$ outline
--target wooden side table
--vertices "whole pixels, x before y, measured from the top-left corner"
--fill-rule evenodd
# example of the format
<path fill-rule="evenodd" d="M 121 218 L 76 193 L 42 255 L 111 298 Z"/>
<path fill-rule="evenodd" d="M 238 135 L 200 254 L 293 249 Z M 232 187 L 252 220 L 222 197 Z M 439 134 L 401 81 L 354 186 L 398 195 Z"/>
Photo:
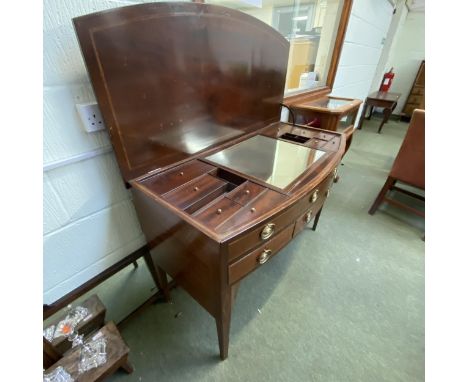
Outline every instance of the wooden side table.
<path fill-rule="evenodd" d="M 346 145 L 345 154 L 350 147 L 354 130 L 354 124 L 360 105 L 362 101 L 357 99 L 353 99 L 338 97 L 326 96 L 318 99 L 295 102 L 288 105 L 293 111 L 296 118 L 295 123 L 328 130 L 340 132 L 344 134 L 346 138 Z"/>
<path fill-rule="evenodd" d="M 359 123 L 358 129 L 362 129 L 362 126 L 368 106 L 372 107 L 371 108 L 369 115 L 366 119 L 370 120 L 375 106 L 384 108 L 384 116 L 377 133 L 381 133 L 382 127 L 388 120 L 391 114 L 397 105 L 398 100 L 402 94 L 396 93 L 377 91 L 378 92 L 371 93 L 366 99 Z"/>

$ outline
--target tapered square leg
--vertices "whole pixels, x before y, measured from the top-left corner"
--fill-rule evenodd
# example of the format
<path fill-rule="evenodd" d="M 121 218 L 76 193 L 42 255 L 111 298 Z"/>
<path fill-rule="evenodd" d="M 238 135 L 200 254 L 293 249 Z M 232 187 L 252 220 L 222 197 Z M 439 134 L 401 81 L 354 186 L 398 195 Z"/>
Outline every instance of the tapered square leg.
<path fill-rule="evenodd" d="M 319 221 L 322 210 L 323 207 L 322 207 L 315 216 L 313 225 L 312 230 L 315 231 Z"/>
<path fill-rule="evenodd" d="M 233 307 L 238 288 L 240 283 L 227 287 L 225 293 L 222 294 L 221 305 L 221 311 L 219 315 L 216 319 L 217 330 L 219 347 L 220 355 L 221 360 L 225 360 L 228 356 L 229 342 L 230 328 L 232 308 Z"/>
<path fill-rule="evenodd" d="M 392 109 L 388 108 L 385 108 L 383 111 L 383 119 L 379 127 L 378 132 L 380 134 L 384 124 L 388 122 L 390 115 L 391 117 Z"/>

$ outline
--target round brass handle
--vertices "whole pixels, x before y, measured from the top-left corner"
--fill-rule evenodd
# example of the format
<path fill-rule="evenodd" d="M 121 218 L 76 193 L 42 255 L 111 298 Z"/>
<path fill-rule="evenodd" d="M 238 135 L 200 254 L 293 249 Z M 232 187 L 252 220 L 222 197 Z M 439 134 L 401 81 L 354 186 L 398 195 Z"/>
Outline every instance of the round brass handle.
<path fill-rule="evenodd" d="M 275 228 L 275 224 L 273 223 L 269 223 L 262 229 L 261 234 L 261 239 L 264 240 L 268 239 L 269 238 L 274 234 Z"/>
<path fill-rule="evenodd" d="M 308 211 L 305 216 L 305 222 L 308 223 L 311 221 L 312 217 L 312 212 L 310 211 Z"/>
<path fill-rule="evenodd" d="M 265 249 L 260 255 L 257 259 L 257 260 L 259 264 L 263 264 L 267 262 L 269 259 L 272 253 L 273 252 L 269 249 Z"/>
<path fill-rule="evenodd" d="M 309 200 L 312 204 L 313 203 L 318 199 L 318 195 L 319 189 L 315 189 Z"/>
<path fill-rule="evenodd" d="M 222 209 L 218 208 L 220 209 L 217 209 L 216 213 L 217 211 L 217 214 L 221 214 L 222 213 Z"/>

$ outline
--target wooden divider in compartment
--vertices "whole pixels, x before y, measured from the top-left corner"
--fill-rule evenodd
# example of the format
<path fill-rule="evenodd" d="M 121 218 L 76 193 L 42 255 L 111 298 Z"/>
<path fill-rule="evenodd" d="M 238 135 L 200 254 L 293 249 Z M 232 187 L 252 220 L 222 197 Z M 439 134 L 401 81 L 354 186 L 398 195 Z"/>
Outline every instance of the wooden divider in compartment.
<path fill-rule="evenodd" d="M 189 214 L 202 223 L 214 229 L 229 219 L 242 208 L 253 201 L 269 189 L 233 173 L 198 160 L 194 160 L 169 170 L 142 180 L 141 183 L 153 192 L 159 195 L 173 206 Z"/>

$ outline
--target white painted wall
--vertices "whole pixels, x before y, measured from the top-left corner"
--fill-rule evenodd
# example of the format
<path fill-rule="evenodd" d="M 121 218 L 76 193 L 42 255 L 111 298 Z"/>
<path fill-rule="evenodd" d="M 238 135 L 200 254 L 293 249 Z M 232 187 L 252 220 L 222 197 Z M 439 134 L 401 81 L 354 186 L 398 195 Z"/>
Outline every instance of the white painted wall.
<path fill-rule="evenodd" d="M 382 52 L 384 39 L 387 35 L 388 30 L 392 19 L 393 11 L 393 7 L 388 0 L 354 0 L 347 30 L 332 92 L 333 95 L 364 100 L 371 90 L 372 83 Z M 359 114 L 356 123 L 359 121 Z"/>
<path fill-rule="evenodd" d="M 402 95 L 394 112 L 396 114 L 401 112 L 405 104 L 407 98 L 410 92 L 417 73 L 421 63 L 425 58 L 425 12 L 409 12 L 404 20 L 401 30 L 395 38 L 395 42 L 392 46 L 386 66 L 386 69 L 394 68 L 395 78 L 389 91 L 401 93 Z"/>
<path fill-rule="evenodd" d="M 94 158 L 63 166 L 44 172 L 43 202 L 44 206 L 43 225 L 44 260 L 43 279 L 43 291 L 44 303 L 51 303 L 135 250 L 145 243 L 128 191 L 124 187 L 113 153 L 108 153 Z M 92 101 L 95 99 L 74 32 L 71 18 L 101 10 L 138 3 L 134 1 L 100 0 L 44 0 L 43 42 L 44 46 L 43 101 L 43 132 L 43 160 L 45 166 L 91 151 L 110 148 L 110 143 L 106 132 L 87 133 L 82 129 L 74 104 Z M 133 281 L 129 277 L 128 282 L 130 288 Z"/>
<path fill-rule="evenodd" d="M 379 89 L 384 74 L 392 67 L 388 65 L 389 57 L 395 46 L 400 34 L 408 13 L 408 9 L 406 5 L 406 0 L 397 0 L 396 5 L 395 14 L 393 15 L 381 56 L 375 73 L 373 82 L 371 86 L 371 92 L 376 91 Z"/>

